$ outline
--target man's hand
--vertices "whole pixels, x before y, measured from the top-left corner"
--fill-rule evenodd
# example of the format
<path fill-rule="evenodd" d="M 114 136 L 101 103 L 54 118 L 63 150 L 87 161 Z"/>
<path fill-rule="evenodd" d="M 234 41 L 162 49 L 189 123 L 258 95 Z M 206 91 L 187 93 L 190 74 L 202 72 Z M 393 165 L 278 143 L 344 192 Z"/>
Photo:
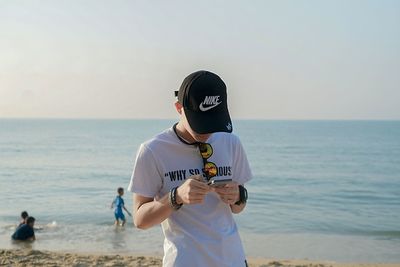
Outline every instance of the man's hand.
<path fill-rule="evenodd" d="M 212 190 L 218 194 L 223 202 L 227 204 L 232 205 L 238 201 L 239 201 L 240 197 L 239 189 L 238 184 L 237 182 L 231 182 L 227 184 L 222 186 L 214 187 Z"/>
<path fill-rule="evenodd" d="M 176 199 L 178 204 L 196 204 L 203 203 L 205 195 L 209 192 L 211 191 L 211 189 L 203 180 L 201 176 L 202 175 L 195 175 L 190 177 L 180 186 L 177 189 Z"/>

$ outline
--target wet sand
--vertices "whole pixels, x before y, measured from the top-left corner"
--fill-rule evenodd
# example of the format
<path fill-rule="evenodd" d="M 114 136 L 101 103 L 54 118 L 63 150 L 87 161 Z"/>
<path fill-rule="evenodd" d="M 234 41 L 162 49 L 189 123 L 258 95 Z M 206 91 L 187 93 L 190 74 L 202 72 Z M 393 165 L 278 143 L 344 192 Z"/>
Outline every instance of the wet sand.
<path fill-rule="evenodd" d="M 14 249 L 10 250 L 4 249 L 0 251 L 0 266 L 43 266 L 47 267 L 59 266 L 63 267 L 72 266 L 78 267 L 99 266 L 120 266 L 143 267 L 157 267 L 162 266 L 162 261 L 161 257 L 145 256 L 138 256 L 111 254 L 87 254 L 67 253 L 22 249 Z M 315 261 L 297 260 L 283 260 L 261 259 L 249 259 L 249 266 L 252 267 L 374 267 L 400 267 L 400 264 L 374 264 L 352 263 L 319 262 Z"/>

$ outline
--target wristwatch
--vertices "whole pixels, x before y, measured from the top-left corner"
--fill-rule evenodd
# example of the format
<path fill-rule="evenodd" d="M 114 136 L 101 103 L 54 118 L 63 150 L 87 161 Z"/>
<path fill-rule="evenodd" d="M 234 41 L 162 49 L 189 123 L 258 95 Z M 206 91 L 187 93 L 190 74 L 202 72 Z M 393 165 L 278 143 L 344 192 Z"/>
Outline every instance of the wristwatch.
<path fill-rule="evenodd" d="M 235 201 L 235 205 L 240 205 L 246 203 L 248 198 L 248 194 L 246 188 L 242 185 L 237 186 L 239 187 L 239 199 L 236 203 Z"/>

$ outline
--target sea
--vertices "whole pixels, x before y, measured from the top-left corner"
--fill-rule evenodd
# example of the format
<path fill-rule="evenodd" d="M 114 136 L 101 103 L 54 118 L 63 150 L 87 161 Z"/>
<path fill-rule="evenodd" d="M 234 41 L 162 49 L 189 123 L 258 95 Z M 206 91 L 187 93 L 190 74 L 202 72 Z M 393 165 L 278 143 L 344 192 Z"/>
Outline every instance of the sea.
<path fill-rule="evenodd" d="M 251 258 L 290 259 L 304 259 L 343 262 L 400 263 L 400 121 L 290 121 L 268 120 L 237 120 L 233 122 L 235 134 L 239 136 L 246 151 L 254 176 L 247 185 L 249 197 L 245 211 L 235 216 L 247 256 Z M 0 249 L 29 248 L 43 250 L 85 253 L 102 253 L 162 256 L 163 252 L 163 236 L 160 225 L 144 231 L 137 229 L 132 225 L 132 218 L 127 216 L 128 222 L 125 227 L 114 227 L 113 211 L 110 207 L 118 187 L 128 188 L 136 153 L 140 144 L 173 124 L 175 120 L 29 119 L 0 119 Z M 31 243 L 13 242 L 10 238 L 20 219 L 20 213 L 25 210 L 36 219 L 36 241 Z M 127 208 L 132 209 L 132 194 L 126 191 L 124 197 Z"/>

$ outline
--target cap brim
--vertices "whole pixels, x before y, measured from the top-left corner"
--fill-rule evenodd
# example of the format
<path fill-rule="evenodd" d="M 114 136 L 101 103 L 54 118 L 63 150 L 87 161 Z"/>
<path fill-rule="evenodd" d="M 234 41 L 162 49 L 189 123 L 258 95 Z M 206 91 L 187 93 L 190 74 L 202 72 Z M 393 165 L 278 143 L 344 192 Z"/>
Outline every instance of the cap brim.
<path fill-rule="evenodd" d="M 233 129 L 231 120 L 228 109 L 216 112 L 197 112 L 189 110 L 185 108 L 185 115 L 188 121 L 190 126 L 196 133 L 201 134 L 206 134 L 218 132 L 226 132 L 231 133 Z"/>

